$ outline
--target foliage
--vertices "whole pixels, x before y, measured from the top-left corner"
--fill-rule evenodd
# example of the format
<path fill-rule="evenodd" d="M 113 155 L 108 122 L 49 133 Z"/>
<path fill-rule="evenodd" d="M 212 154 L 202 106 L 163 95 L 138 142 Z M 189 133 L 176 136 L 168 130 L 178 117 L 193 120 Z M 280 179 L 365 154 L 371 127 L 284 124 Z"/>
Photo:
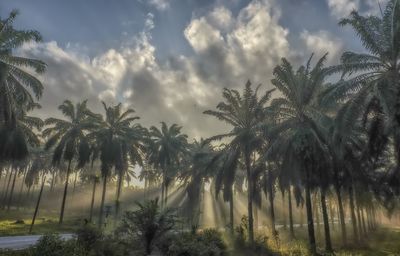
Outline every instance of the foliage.
<path fill-rule="evenodd" d="M 175 234 L 165 239 L 161 242 L 159 246 L 164 255 L 169 256 L 221 256 L 226 255 L 227 251 L 227 247 L 222 238 L 221 233 L 214 229 L 207 229 L 197 233 L 187 233 Z"/>
<path fill-rule="evenodd" d="M 35 247 L 32 249 L 31 256 L 63 256 L 67 255 L 76 256 L 83 256 L 85 251 L 84 248 L 79 247 L 74 240 L 64 241 L 59 235 L 55 234 L 48 234 L 41 237 Z"/>
<path fill-rule="evenodd" d="M 148 254 L 150 254 L 153 249 L 155 244 L 174 228 L 176 221 L 176 217 L 172 210 L 167 208 L 161 211 L 157 199 L 141 203 L 136 203 L 139 209 L 134 211 L 127 211 L 124 216 L 120 225 L 116 232 L 122 238 L 127 241 L 138 241 L 142 246 L 142 250 Z"/>
<path fill-rule="evenodd" d="M 77 240 L 77 244 L 82 247 L 86 250 L 88 251 L 92 248 L 94 248 L 97 243 L 104 238 L 103 237 L 102 231 L 93 226 L 88 224 L 81 228 L 76 231 Z"/>
<path fill-rule="evenodd" d="M 241 221 L 239 225 L 235 227 L 235 233 L 233 243 L 235 251 L 240 252 L 251 251 L 261 255 L 272 255 L 272 251 L 268 246 L 268 237 L 262 234 L 256 234 L 255 239 L 253 244 L 249 243 L 248 236 L 247 237 L 248 231 L 247 233 L 248 227 L 248 217 L 246 216 L 242 216 Z"/>

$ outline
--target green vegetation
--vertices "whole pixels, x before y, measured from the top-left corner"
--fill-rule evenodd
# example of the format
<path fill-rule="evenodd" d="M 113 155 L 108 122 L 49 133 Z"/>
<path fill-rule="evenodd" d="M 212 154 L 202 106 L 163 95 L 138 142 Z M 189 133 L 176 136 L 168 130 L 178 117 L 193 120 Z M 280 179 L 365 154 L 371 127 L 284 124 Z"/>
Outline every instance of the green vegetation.
<path fill-rule="evenodd" d="M 14 51 L 24 43 L 41 40 L 39 32 L 14 29 L 13 23 L 18 13 L 13 11 L 7 19 L 0 19 L 0 180 L 0 235 L 14 235 L 30 233 L 45 234 L 35 246 L 24 251 L 2 253 L 12 255 L 46 256 L 71 255 L 149 255 L 156 253 L 167 256 L 278 255 L 332 255 L 395 255 L 400 253 L 399 211 L 400 183 L 400 1 L 390 0 L 381 16 L 362 16 L 355 11 L 339 23 L 343 26 L 350 26 L 360 39 L 367 53 L 344 52 L 338 65 L 326 66 L 327 54 L 314 59 L 313 54 L 304 65 L 295 66 L 284 57 L 273 70 L 272 90 L 266 90 L 260 85 L 255 88 L 249 80 L 242 89 L 223 89 L 221 102 L 213 109 L 203 113 L 224 123 L 227 132 L 192 142 L 179 125 L 161 122 L 161 127 L 143 127 L 133 109 L 124 107 L 122 103 L 108 105 L 102 101 L 105 113 L 97 113 L 89 108 L 86 100 L 74 103 L 67 99 L 58 107 L 64 118 L 48 117 L 45 121 L 27 114 L 37 107 L 44 87 L 35 76 L 44 72 L 46 65 L 42 61 L 14 56 Z M 73 232 L 78 236 L 65 242 L 56 233 Z M 130 183 L 136 176 L 145 183 L 143 188 L 132 187 Z M 100 181 L 101 193 L 95 188 Z"/>
<path fill-rule="evenodd" d="M 64 226 L 57 226 L 58 218 L 57 213 L 46 212 L 42 212 L 40 216 L 35 223 L 35 227 L 32 232 L 32 234 L 64 233 L 74 233 L 83 225 L 84 221 L 78 216 L 71 216 L 70 215 Z M 32 212 L 26 212 L 14 210 L 0 214 L 0 236 L 10 236 L 25 235 L 29 233 L 29 231 L 32 219 Z"/>

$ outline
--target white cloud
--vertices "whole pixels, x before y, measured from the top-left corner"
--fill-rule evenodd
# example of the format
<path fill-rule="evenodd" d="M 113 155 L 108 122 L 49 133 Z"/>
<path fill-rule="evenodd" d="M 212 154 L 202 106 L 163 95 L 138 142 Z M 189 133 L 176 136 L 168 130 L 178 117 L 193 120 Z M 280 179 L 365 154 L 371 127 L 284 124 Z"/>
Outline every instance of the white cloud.
<path fill-rule="evenodd" d="M 326 53 L 329 52 L 328 59 L 328 64 L 334 64 L 338 61 L 343 50 L 344 46 L 343 42 L 339 39 L 334 37 L 332 34 L 327 31 L 322 30 L 317 32 L 312 33 L 306 30 L 301 33 L 300 37 L 304 44 L 309 54 L 311 53 L 315 53 L 316 57 L 320 57 Z"/>
<path fill-rule="evenodd" d="M 365 0 L 368 10 L 367 9 L 367 14 L 378 15 L 380 16 L 381 14 L 381 8 L 383 13 L 385 7 L 389 1 L 390 0 Z"/>
<path fill-rule="evenodd" d="M 133 38 L 125 42 L 117 49 L 111 49 L 91 59 L 77 53 L 78 51 L 71 52 L 61 48 L 54 42 L 31 45 L 22 50 L 24 54 L 42 59 L 48 63 L 50 70 L 43 76 L 45 88 L 40 116 L 60 116 L 56 107 L 66 98 L 76 101 L 88 98 L 91 106 L 97 113 L 102 111 L 99 100 L 116 103 L 124 100 L 124 106 L 132 106 L 141 118 L 141 122 L 144 126 L 157 125 L 162 121 L 183 125 L 185 133 L 196 137 L 212 135 L 227 128 L 220 122 L 201 113 L 207 109 L 213 109 L 220 100 L 223 87 L 242 88 L 247 79 L 251 79 L 254 83 L 263 83 L 267 88 L 274 67 L 280 58 L 289 54 L 288 31 L 278 24 L 279 11 L 273 8 L 268 1 L 253 0 L 234 17 L 231 13 L 218 7 L 201 17 L 193 18 L 184 31 L 184 35 L 195 52 L 193 56 L 171 56 L 166 62 L 160 62 L 156 57 L 156 48 L 151 42 L 151 31 L 154 26 L 153 16 L 149 13 L 144 30 Z"/>
<path fill-rule="evenodd" d="M 211 45 L 215 45 L 223 43 L 223 39 L 219 30 L 215 28 L 209 24 L 205 17 L 201 17 L 203 18 L 192 20 L 192 21 L 185 30 L 184 33 L 186 38 L 189 42 L 195 51 L 203 51 L 207 49 Z"/>
<path fill-rule="evenodd" d="M 328 5 L 331 10 L 332 14 L 337 18 L 342 18 L 346 17 L 354 10 L 358 10 L 360 7 L 360 0 L 328 0 Z"/>
<path fill-rule="evenodd" d="M 169 0 L 148 0 L 148 2 L 151 6 L 152 5 L 158 9 L 158 10 L 162 11 L 168 9 L 170 5 L 169 4 Z"/>
<path fill-rule="evenodd" d="M 347 17 L 351 12 L 351 11 L 356 10 L 360 12 L 364 15 L 381 15 L 380 11 L 379 4 L 384 12 L 385 7 L 389 0 L 327 0 L 332 15 L 339 19 Z"/>
<path fill-rule="evenodd" d="M 211 21 L 214 25 L 220 29 L 225 30 L 226 30 L 230 29 L 234 21 L 233 20 L 232 13 L 230 10 L 223 6 L 218 6 L 220 7 L 216 7 L 209 15 L 209 17 Z"/>

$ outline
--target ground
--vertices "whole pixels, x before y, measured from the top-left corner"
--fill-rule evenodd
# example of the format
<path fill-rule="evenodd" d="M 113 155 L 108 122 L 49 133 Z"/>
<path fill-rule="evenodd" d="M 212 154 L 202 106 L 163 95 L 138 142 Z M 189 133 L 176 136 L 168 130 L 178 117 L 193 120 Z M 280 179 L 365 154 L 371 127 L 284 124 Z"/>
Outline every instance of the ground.
<path fill-rule="evenodd" d="M 374 232 L 369 233 L 364 239 L 361 245 L 355 245 L 351 243 L 351 233 L 350 225 L 348 225 L 349 244 L 346 248 L 342 248 L 338 227 L 334 227 L 332 234 L 333 245 L 335 249 L 335 255 L 339 256 L 364 255 L 369 256 L 400 255 L 400 228 L 388 227 L 383 227 Z M 77 215 L 69 214 L 62 226 L 58 226 L 58 214 L 55 212 L 42 212 L 37 220 L 33 230 L 33 234 L 60 233 L 72 233 L 82 225 L 84 221 L 84 217 Z M 281 229 L 279 232 L 280 240 L 277 244 L 275 240 L 269 239 L 269 246 L 283 256 L 307 255 L 307 231 L 305 227 L 301 228 L 300 227 L 295 229 L 296 236 L 297 240 L 293 241 L 289 241 L 287 231 Z M 0 236 L 8 236 L 28 234 L 32 213 L 24 213 L 15 210 L 10 212 L 0 211 Z M 316 228 L 317 242 L 320 253 L 324 251 L 323 228 Z M 16 220 L 23 220 L 25 224 L 16 224 Z M 0 251 L 0 255 L 19 255 L 17 254 L 6 254 Z M 269 233 L 265 231 L 260 231 L 260 233 Z M 234 256 L 240 256 L 232 252 Z M 251 256 L 249 253 L 245 255 Z"/>
<path fill-rule="evenodd" d="M 43 234 L 56 232 L 59 233 L 69 233 L 73 232 L 82 225 L 84 221 L 83 217 L 77 216 L 70 216 L 66 218 L 63 225 L 61 226 L 58 225 L 58 213 L 54 212 L 44 212 L 37 217 L 32 233 L 33 234 Z M 30 211 L 25 213 L 21 211 L 12 210 L 8 211 L 0 211 L 0 236 L 9 236 L 24 235 L 28 234 L 33 215 Z M 23 223 L 18 223 L 19 221 L 23 221 Z"/>

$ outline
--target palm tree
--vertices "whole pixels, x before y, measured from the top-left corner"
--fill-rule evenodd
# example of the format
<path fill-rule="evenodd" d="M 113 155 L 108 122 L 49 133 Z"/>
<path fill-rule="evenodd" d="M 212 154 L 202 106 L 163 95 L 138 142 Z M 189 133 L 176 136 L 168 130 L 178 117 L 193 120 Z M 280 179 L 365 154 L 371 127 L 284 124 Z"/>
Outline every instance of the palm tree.
<path fill-rule="evenodd" d="M 162 171 L 163 182 L 162 180 L 162 191 L 161 206 L 164 207 L 167 205 L 168 191 L 168 187 L 174 176 L 173 172 L 177 170 L 184 154 L 186 154 L 187 148 L 187 135 L 181 133 L 181 127 L 176 124 L 172 124 L 169 128 L 165 122 L 161 122 L 161 130 L 154 126 L 150 127 L 150 136 L 149 145 L 150 151 L 149 160 L 156 168 L 160 168 Z"/>
<path fill-rule="evenodd" d="M 12 200 L 17 174 L 22 171 L 22 163 L 26 163 L 25 159 L 29 153 L 29 147 L 32 149 L 40 145 L 40 140 L 37 132 L 43 127 L 43 121 L 37 117 L 30 116 L 26 113 L 36 108 L 40 108 L 40 105 L 33 103 L 26 106 L 15 109 L 13 114 L 15 118 L 13 128 L 12 130 L 5 131 L 4 129 L 0 131 L 0 154 L 6 158 L 12 160 L 11 165 L 12 166 L 11 170 L 14 170 L 14 175 L 8 200 L 8 209 L 10 208 Z M 7 198 L 8 189 L 5 194 Z M 9 181 L 12 179 L 10 174 Z"/>
<path fill-rule="evenodd" d="M 302 177 L 301 181 L 305 188 L 309 240 L 310 250 L 314 256 L 316 253 L 316 248 L 311 203 L 311 191 L 315 177 L 315 172 L 317 167 L 316 156 L 322 152 L 328 155 L 327 149 L 322 136 L 318 122 L 324 115 L 319 111 L 318 101 L 318 97 L 323 88 L 327 75 L 331 73 L 331 68 L 324 68 L 324 64 L 326 59 L 326 54 L 318 60 L 315 66 L 311 68 L 311 56 L 306 66 L 302 66 L 295 72 L 292 66 L 286 59 L 282 59 L 282 63 L 274 69 L 274 78 L 271 83 L 281 92 L 282 96 L 273 100 L 271 106 L 275 112 L 276 123 L 270 130 L 268 134 L 272 141 L 269 151 L 278 151 L 283 158 L 282 162 L 288 162 L 292 164 L 294 171 L 299 172 L 298 177 Z"/>
<path fill-rule="evenodd" d="M 62 224 L 63 220 L 69 181 L 69 177 L 72 169 L 71 164 L 74 159 L 78 160 L 82 163 L 82 159 L 86 158 L 90 152 L 90 147 L 86 135 L 88 132 L 96 127 L 96 121 L 97 117 L 88 109 L 86 100 L 74 106 L 71 101 L 66 100 L 58 108 L 68 120 L 66 120 L 55 118 L 49 118 L 45 120 L 46 125 L 50 126 L 43 131 L 43 135 L 48 138 L 45 147 L 46 151 L 54 147 L 53 157 L 52 161 L 54 165 L 59 165 L 62 159 L 68 162 L 65 184 L 60 215 L 59 224 Z"/>
<path fill-rule="evenodd" d="M 230 147 L 223 147 L 217 154 L 214 158 L 212 165 L 206 168 L 212 168 L 212 172 L 215 178 L 215 186 L 216 196 L 218 197 L 220 191 L 222 190 L 223 194 L 223 200 L 229 202 L 229 217 L 230 221 L 229 224 L 231 235 L 234 231 L 234 192 L 233 188 L 235 183 L 238 170 L 239 161 L 238 160 L 240 157 L 240 151 L 236 149 L 230 150 Z"/>
<path fill-rule="evenodd" d="M 28 170 L 28 175 L 31 176 L 35 176 L 40 177 L 41 175 L 41 186 L 36 204 L 34 213 L 30 227 L 29 232 L 30 233 L 32 233 L 33 227 L 34 226 L 37 215 L 39 208 L 44 186 L 46 179 L 46 174 L 50 168 L 49 167 L 49 156 L 44 153 L 43 150 L 38 150 L 40 151 L 35 152 L 35 158 L 32 163 L 32 164 Z"/>
<path fill-rule="evenodd" d="M 361 15 L 356 11 L 353 11 L 348 18 L 342 19 L 339 24 L 343 26 L 351 26 L 358 36 L 368 53 L 364 53 L 344 52 L 341 58 L 341 64 L 336 67 L 334 71 L 343 72 L 342 77 L 347 79 L 340 82 L 333 86 L 327 91 L 326 96 L 336 100 L 340 100 L 352 98 L 352 102 L 357 105 L 353 109 L 358 112 L 362 109 L 361 115 L 368 116 L 369 112 L 368 106 L 371 102 L 376 101 L 382 109 L 382 113 L 385 117 L 382 129 L 383 135 L 393 135 L 397 162 L 400 163 L 400 134 L 398 133 L 400 124 L 400 89 L 399 82 L 400 45 L 399 41 L 400 33 L 400 2 L 397 0 L 390 0 L 387 5 L 381 17 L 370 15 L 365 17 Z"/>
<path fill-rule="evenodd" d="M 111 171 L 114 166 L 118 179 L 117 185 L 116 206 L 116 217 L 118 217 L 120 205 L 120 196 L 122 191 L 123 179 L 125 176 L 129 163 L 142 165 L 142 158 L 144 147 L 142 143 L 144 132 L 143 128 L 140 125 L 133 123 L 140 118 L 132 115 L 136 112 L 132 109 L 128 109 L 122 112 L 122 105 L 121 103 L 114 106 L 108 106 L 102 101 L 105 112 L 105 120 L 101 120 L 99 127 L 91 135 L 96 139 L 96 143 L 99 147 L 99 153 L 101 164 L 101 172 L 103 180 L 103 187 L 99 219 L 99 225 L 103 225 L 103 213 L 106 191 L 107 181 L 111 175 Z"/>
<path fill-rule="evenodd" d="M 15 112 L 19 107 L 29 105 L 34 103 L 34 99 L 31 93 L 32 91 L 37 100 L 42 96 L 43 84 L 33 75 L 27 72 L 25 68 L 31 69 L 37 74 L 43 73 L 46 67 L 45 63 L 39 60 L 15 56 L 13 55 L 13 51 L 21 46 L 25 43 L 41 41 L 41 36 L 38 31 L 28 30 L 18 30 L 13 27 L 13 24 L 19 12 L 13 9 L 8 18 L 4 19 L 0 19 L 0 126 L 3 130 L 2 133 L 14 131 L 16 121 Z"/>
<path fill-rule="evenodd" d="M 251 87 L 250 81 L 248 80 L 241 96 L 237 90 L 224 88 L 223 92 L 224 102 L 220 102 L 217 106 L 217 111 L 211 110 L 205 111 L 204 114 L 210 115 L 232 126 L 232 130 L 227 133 L 214 136 L 208 139 L 208 141 L 227 139 L 232 139 L 227 146 L 233 151 L 240 152 L 244 160 L 246 170 L 248 194 L 248 233 L 250 245 L 254 243 L 253 213 L 253 182 L 252 159 L 256 150 L 260 148 L 262 144 L 260 137 L 260 125 L 265 119 L 267 107 L 266 105 L 270 98 L 273 90 L 268 91 L 259 98 L 258 95 L 259 85 L 254 91 Z"/>

